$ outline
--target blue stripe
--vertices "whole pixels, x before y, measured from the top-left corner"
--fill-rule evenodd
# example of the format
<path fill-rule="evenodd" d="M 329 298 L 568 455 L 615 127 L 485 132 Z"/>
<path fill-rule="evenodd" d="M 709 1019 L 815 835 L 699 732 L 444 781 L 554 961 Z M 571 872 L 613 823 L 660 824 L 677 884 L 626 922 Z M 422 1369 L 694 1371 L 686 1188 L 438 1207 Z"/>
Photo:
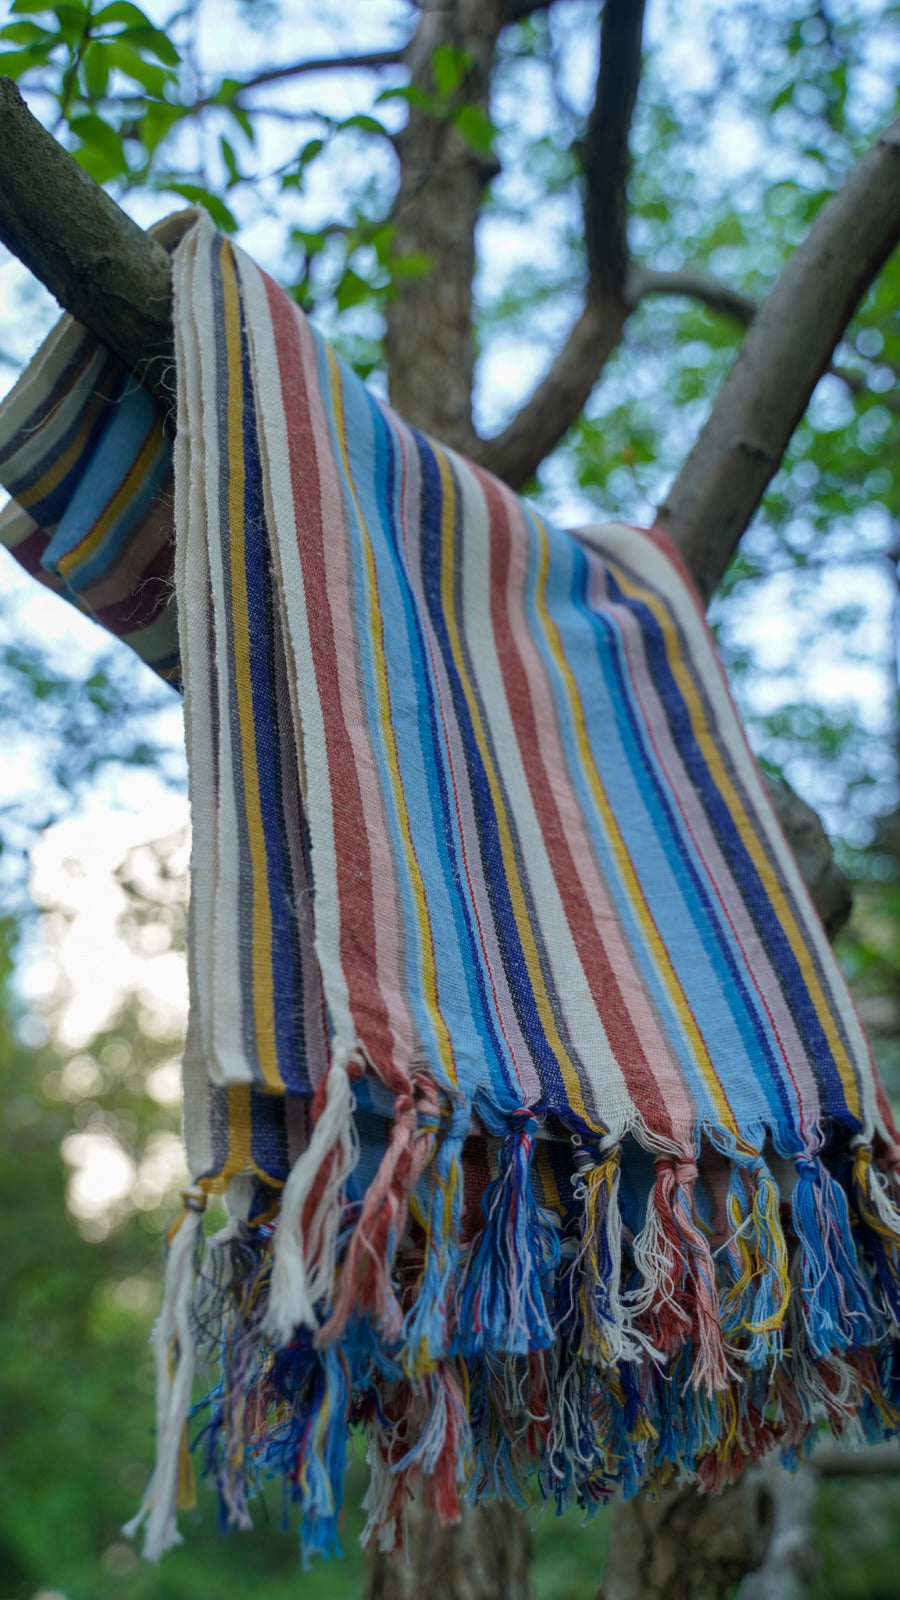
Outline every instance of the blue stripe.
<path fill-rule="evenodd" d="M 782 991 L 822 1081 L 831 1112 L 847 1118 L 846 1095 L 814 1003 L 794 955 L 780 918 L 775 914 L 771 901 L 725 802 L 706 765 L 691 729 L 690 714 L 671 671 L 663 630 L 647 603 L 623 594 L 610 573 L 611 594 L 638 617 L 644 636 L 648 663 L 653 674 L 657 692 L 665 704 L 671 733 L 690 777 L 698 791 L 733 878 L 776 973 L 780 976 Z"/>

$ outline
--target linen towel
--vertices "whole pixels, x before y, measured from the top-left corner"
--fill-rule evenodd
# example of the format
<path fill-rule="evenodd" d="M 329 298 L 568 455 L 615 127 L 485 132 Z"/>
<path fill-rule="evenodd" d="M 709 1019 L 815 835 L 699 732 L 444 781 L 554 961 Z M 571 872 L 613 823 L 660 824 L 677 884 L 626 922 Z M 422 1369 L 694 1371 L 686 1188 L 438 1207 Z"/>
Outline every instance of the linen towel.
<path fill-rule="evenodd" d="M 677 1478 L 715 1492 L 775 1444 L 792 1460 L 824 1421 L 849 1438 L 882 1438 L 900 1424 L 900 1145 L 853 1006 L 751 757 L 690 580 L 663 535 L 615 524 L 560 533 L 491 476 L 410 428 L 363 386 L 273 281 L 201 216 L 174 252 L 177 401 L 174 459 L 155 406 L 81 329 L 64 322 L 0 411 L 0 475 L 17 502 L 2 520 L 13 554 L 134 646 L 165 677 L 183 679 L 193 830 L 184 1129 L 194 1180 L 169 1237 L 165 1300 L 156 1332 L 158 1461 L 138 1522 L 154 1557 L 177 1539 L 176 1509 L 190 1502 L 192 1458 L 214 1479 L 227 1523 L 247 1526 L 251 1493 L 275 1475 L 299 1510 L 305 1552 L 337 1549 L 348 1425 L 366 1428 L 371 1471 L 366 1536 L 393 1548 L 413 1492 L 451 1521 L 466 1498 L 594 1504 Z M 204 1239 L 202 1210 L 224 1191 L 231 1219 Z M 196 1361 L 217 1371 L 204 1402 L 191 1410 Z M 172 520 L 178 644 L 171 599 Z"/>

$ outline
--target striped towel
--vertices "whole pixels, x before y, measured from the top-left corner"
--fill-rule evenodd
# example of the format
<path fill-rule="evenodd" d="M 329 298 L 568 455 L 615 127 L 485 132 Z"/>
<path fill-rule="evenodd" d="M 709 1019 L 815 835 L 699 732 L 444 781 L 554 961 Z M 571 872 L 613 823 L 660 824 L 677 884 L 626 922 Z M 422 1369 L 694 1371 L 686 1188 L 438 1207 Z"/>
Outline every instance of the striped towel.
<path fill-rule="evenodd" d="M 371 1468 L 366 1536 L 392 1549 L 414 1492 L 449 1521 L 465 1499 L 526 1500 L 533 1482 L 562 1508 L 682 1478 L 714 1492 L 775 1444 L 791 1459 L 825 1419 L 837 1433 L 879 1438 L 900 1425 L 900 1146 L 857 1017 L 744 740 L 696 595 L 664 537 L 617 524 L 559 533 L 491 476 L 415 432 L 371 395 L 268 276 L 200 218 L 174 254 L 178 397 L 174 459 L 151 403 L 79 329 L 64 324 L 0 412 L 2 477 L 18 503 L 4 521 L 12 551 L 174 677 L 169 531 L 174 503 L 175 577 L 194 831 L 189 946 L 191 1009 L 185 1057 L 185 1128 L 194 1181 L 169 1238 L 165 1300 L 157 1329 L 158 1463 L 140 1514 L 151 1556 L 177 1540 L 176 1509 L 190 1498 L 189 1416 L 195 1360 L 213 1360 L 218 1375 L 191 1431 L 230 1524 L 247 1525 L 251 1492 L 276 1473 L 299 1508 L 306 1552 L 337 1547 L 348 1424 L 366 1427 Z M 230 1221 L 204 1241 L 202 1209 L 225 1191 Z"/>

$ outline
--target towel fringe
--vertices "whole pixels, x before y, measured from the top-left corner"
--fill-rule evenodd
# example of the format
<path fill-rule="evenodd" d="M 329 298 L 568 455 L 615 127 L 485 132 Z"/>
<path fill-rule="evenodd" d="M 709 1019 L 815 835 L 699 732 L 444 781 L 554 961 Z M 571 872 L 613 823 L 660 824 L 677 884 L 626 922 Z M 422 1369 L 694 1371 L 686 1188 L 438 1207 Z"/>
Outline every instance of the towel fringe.
<path fill-rule="evenodd" d="M 195 1351 L 190 1312 L 196 1272 L 196 1253 L 202 1237 L 202 1217 L 208 1198 L 201 1186 L 192 1186 L 183 1192 L 184 1208 L 168 1233 L 162 1307 L 153 1334 L 156 1376 L 156 1413 L 157 1461 L 138 1512 L 121 1530 L 130 1539 L 144 1526 L 144 1555 L 156 1562 L 167 1550 L 183 1542 L 177 1528 L 177 1510 L 191 1508 L 195 1500 L 194 1479 L 187 1447 L 187 1428 L 195 1363 Z"/>
<path fill-rule="evenodd" d="M 458 1519 L 463 1499 L 499 1498 L 525 1506 L 536 1469 L 545 1496 L 591 1510 L 608 1498 L 678 1479 L 716 1493 L 774 1445 L 790 1463 L 801 1455 L 823 1419 L 840 1438 L 861 1440 L 900 1431 L 900 1379 L 892 1343 L 872 1336 L 885 1327 L 886 1275 L 900 1248 L 900 1217 L 867 1145 L 852 1148 L 847 1173 L 852 1205 L 817 1153 L 795 1153 L 796 1182 L 787 1200 L 759 1147 L 720 1129 L 703 1135 L 725 1167 L 699 1165 L 682 1152 L 646 1150 L 649 1189 L 624 1182 L 622 1139 L 603 1138 L 593 1152 L 575 1139 L 560 1213 L 542 1205 L 548 1179 L 534 1165 L 538 1120 L 529 1112 L 513 1119 L 497 1148 L 497 1170 L 482 1194 L 478 1231 L 466 1241 L 461 1160 L 468 1119 L 397 1093 L 394 1121 L 374 1186 L 381 1206 L 348 1210 L 344 1185 L 353 1142 L 328 1109 L 350 1100 L 346 1062 L 324 1097 L 318 1159 L 309 1161 L 291 1226 L 271 1221 L 276 1191 L 262 1188 L 250 1222 L 235 1222 L 206 1244 L 206 1260 L 195 1277 L 200 1215 L 187 1208 L 170 1239 L 164 1307 L 157 1330 L 160 1462 L 133 1528 L 145 1521 L 151 1555 L 178 1541 L 174 1523 L 194 1355 L 221 1360 L 222 1379 L 206 1400 L 198 1444 L 228 1526 L 250 1526 L 249 1499 L 264 1477 L 283 1477 L 286 1505 L 299 1507 L 305 1559 L 337 1549 L 348 1419 L 366 1421 L 371 1472 L 364 1540 L 392 1550 L 402 1543 L 409 1499 L 420 1494 L 444 1522 Z M 311 1304 L 319 1327 L 273 1315 L 279 1240 L 292 1244 L 307 1288 L 333 1281 Z M 338 1224 L 325 1221 L 321 1197 L 327 1190 Z M 416 1229 L 405 1229 L 413 1190 Z"/>

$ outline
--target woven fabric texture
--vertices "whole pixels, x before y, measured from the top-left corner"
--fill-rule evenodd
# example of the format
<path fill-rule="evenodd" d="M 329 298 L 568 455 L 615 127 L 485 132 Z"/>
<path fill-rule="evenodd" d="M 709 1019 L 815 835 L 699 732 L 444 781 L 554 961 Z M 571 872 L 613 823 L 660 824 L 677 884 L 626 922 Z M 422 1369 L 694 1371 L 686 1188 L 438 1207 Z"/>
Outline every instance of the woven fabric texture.
<path fill-rule="evenodd" d="M 0 528 L 15 557 L 128 641 L 161 675 L 183 680 L 193 832 L 184 1126 L 194 1181 L 170 1234 L 165 1301 L 157 1331 L 158 1463 L 141 1512 L 151 1556 L 173 1542 L 194 1459 L 214 1478 L 227 1522 L 243 1527 L 258 1483 L 282 1475 L 309 1553 L 337 1547 L 349 1424 L 369 1432 L 368 1537 L 393 1548 L 412 1492 L 453 1521 L 463 1499 L 545 1497 L 586 1506 L 677 1477 L 714 1492 L 775 1444 L 792 1460 L 825 1419 L 839 1435 L 880 1438 L 900 1424 L 898 1139 L 853 1006 L 751 757 L 691 582 L 662 535 L 615 524 L 561 533 L 487 473 L 414 431 L 370 394 L 271 279 L 201 217 L 174 252 L 177 418 L 173 452 L 153 404 L 79 328 L 64 322 L 0 410 L 0 477 L 15 498 Z M 209 1196 L 226 1192 L 231 1220 L 204 1243 L 201 1214 Z M 204 1406 L 187 1428 L 196 1361 L 216 1369 Z"/>

